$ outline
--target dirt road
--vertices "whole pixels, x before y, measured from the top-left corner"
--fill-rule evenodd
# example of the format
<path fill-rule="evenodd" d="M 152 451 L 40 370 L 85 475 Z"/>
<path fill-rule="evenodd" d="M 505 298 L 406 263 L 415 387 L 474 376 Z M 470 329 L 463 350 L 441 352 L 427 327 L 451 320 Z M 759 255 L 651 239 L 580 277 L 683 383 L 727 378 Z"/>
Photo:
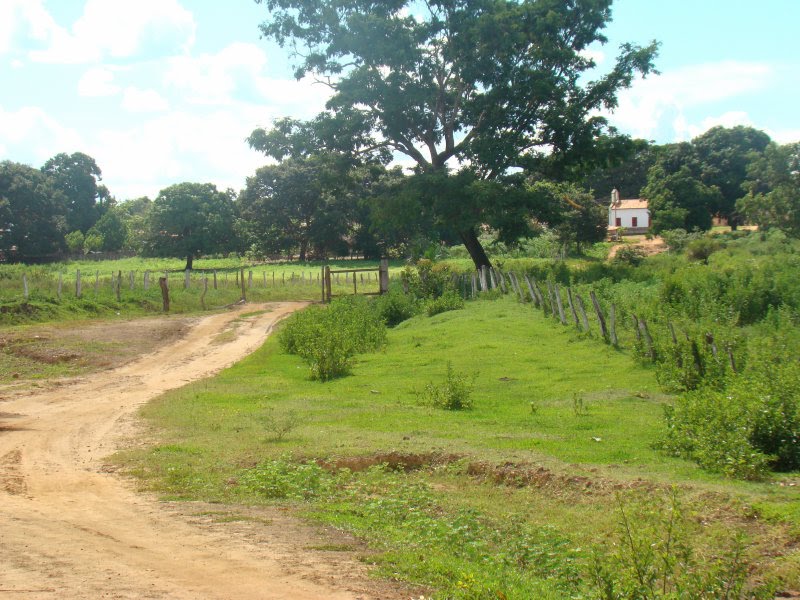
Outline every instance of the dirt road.
<path fill-rule="evenodd" d="M 365 567 L 349 553 L 325 552 L 318 533 L 274 509 L 248 521 L 222 524 L 207 516 L 221 509 L 185 503 L 161 503 L 152 497 L 135 493 L 129 483 L 107 471 L 102 460 L 117 449 L 134 428 L 136 408 L 158 394 L 219 371 L 256 349 L 279 319 L 302 305 L 298 303 L 271 304 L 267 313 L 255 314 L 252 306 L 200 319 L 183 338 L 115 370 L 99 373 L 70 384 L 0 402 L 0 598 L 38 598 L 315 599 L 347 600 L 402 597 L 366 578 Z"/>

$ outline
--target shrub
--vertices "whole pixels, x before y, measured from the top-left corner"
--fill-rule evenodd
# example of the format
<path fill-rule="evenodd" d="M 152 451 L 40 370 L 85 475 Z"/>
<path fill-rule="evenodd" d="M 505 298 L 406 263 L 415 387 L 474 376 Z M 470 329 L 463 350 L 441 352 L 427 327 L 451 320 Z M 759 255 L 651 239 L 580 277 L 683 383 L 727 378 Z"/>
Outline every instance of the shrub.
<path fill-rule="evenodd" d="M 633 266 L 637 266 L 641 264 L 646 257 L 644 250 L 635 246 L 624 246 L 618 250 L 613 260 L 615 262 Z"/>
<path fill-rule="evenodd" d="M 597 599 L 609 600 L 630 599 L 669 600 L 681 598 L 704 599 L 741 599 L 772 598 L 775 592 L 769 584 L 750 589 L 747 588 L 748 563 L 743 540 L 739 538 L 724 540 L 722 549 L 709 556 L 694 546 L 693 540 L 704 537 L 686 516 L 674 490 L 664 500 L 654 502 L 652 493 L 633 494 L 626 503 L 618 495 L 619 526 L 614 538 L 609 544 L 593 549 L 590 569 Z"/>
<path fill-rule="evenodd" d="M 455 291 L 448 291 L 436 298 L 429 300 L 426 305 L 426 309 L 428 316 L 433 316 L 440 313 L 453 310 L 464 309 L 464 300 Z"/>
<path fill-rule="evenodd" d="M 430 299 L 437 298 L 449 290 L 453 290 L 452 275 L 449 266 L 442 264 L 434 264 L 431 260 L 421 259 L 416 264 L 416 269 L 408 267 L 402 272 L 401 276 L 410 293 L 419 299 Z"/>
<path fill-rule="evenodd" d="M 279 341 L 286 352 L 301 356 L 310 364 L 311 378 L 324 381 L 346 374 L 352 365 L 352 359 L 356 354 L 370 351 L 380 348 L 386 341 L 386 328 L 374 303 L 365 298 L 355 296 L 336 300 L 326 307 L 314 306 L 293 315 L 288 319 L 279 336 Z"/>
<path fill-rule="evenodd" d="M 455 372 L 450 362 L 447 363 L 447 371 L 444 382 L 438 385 L 431 382 L 427 384 L 422 395 L 424 403 L 429 404 L 437 408 L 449 410 L 464 410 L 473 408 L 473 401 L 471 397 L 474 386 L 475 374 L 470 377 L 462 373 Z"/>
<path fill-rule="evenodd" d="M 687 257 L 691 260 L 706 262 L 707 263 L 709 256 L 722 248 L 720 242 L 709 237 L 702 237 L 689 242 L 686 248 Z"/>
<path fill-rule="evenodd" d="M 751 368 L 748 373 L 734 378 L 725 390 L 702 389 L 684 394 L 665 410 L 667 433 L 662 445 L 670 453 L 693 460 L 706 469 L 723 473 L 727 476 L 748 479 L 759 479 L 764 477 L 769 468 L 785 471 L 800 468 L 800 367 L 793 363 Z"/>
<path fill-rule="evenodd" d="M 306 500 L 332 491 L 334 482 L 330 475 L 318 465 L 313 463 L 297 463 L 285 458 L 265 461 L 254 467 L 245 471 L 239 478 L 239 482 L 244 488 L 270 499 Z"/>
<path fill-rule="evenodd" d="M 419 311 L 419 305 L 410 294 L 406 294 L 401 290 L 396 287 L 392 287 L 387 293 L 380 296 L 375 300 L 376 309 L 381 318 L 388 327 L 393 327 L 402 322 L 416 315 Z"/>

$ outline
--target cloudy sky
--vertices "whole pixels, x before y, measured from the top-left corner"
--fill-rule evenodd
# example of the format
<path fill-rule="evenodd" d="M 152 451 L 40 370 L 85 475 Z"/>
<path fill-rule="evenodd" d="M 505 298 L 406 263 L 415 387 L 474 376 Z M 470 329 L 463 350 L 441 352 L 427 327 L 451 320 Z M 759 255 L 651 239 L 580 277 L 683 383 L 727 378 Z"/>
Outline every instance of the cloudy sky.
<path fill-rule="evenodd" d="M 285 51 L 260 39 L 257 25 L 267 16 L 264 7 L 248 0 L 0 0 L 0 158 L 37 166 L 59 152 L 84 152 L 94 157 L 103 172 L 103 181 L 119 200 L 145 195 L 155 197 L 161 188 L 183 181 L 213 182 L 220 188 L 242 188 L 246 177 L 265 162 L 264 157 L 249 149 L 244 139 L 256 127 L 267 126 L 278 116 L 311 117 L 323 107 L 327 94 L 325 87 L 293 79 Z M 593 51 L 601 67 L 611 63 L 620 43 L 660 40 L 659 75 L 639 82 L 620 96 L 620 106 L 609 118 L 621 131 L 661 143 L 690 139 L 715 125 L 747 124 L 764 130 L 780 143 L 800 140 L 800 56 L 796 30 L 800 20 L 800 0 L 615 0 L 608 44 Z"/>

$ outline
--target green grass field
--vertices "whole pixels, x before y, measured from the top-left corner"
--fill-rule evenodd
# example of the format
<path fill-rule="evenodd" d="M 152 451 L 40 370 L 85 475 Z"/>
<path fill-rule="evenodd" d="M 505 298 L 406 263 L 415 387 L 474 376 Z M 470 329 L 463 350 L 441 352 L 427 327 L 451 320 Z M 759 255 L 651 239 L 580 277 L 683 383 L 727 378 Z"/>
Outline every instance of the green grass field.
<path fill-rule="evenodd" d="M 325 383 L 309 381 L 307 367 L 299 358 L 283 353 L 274 337 L 252 356 L 211 380 L 200 382 L 161 397 L 143 410 L 157 441 L 152 447 L 122 453 L 118 460 L 147 487 L 168 497 L 232 503 L 286 502 L 307 516 L 351 531 L 368 541 L 382 575 L 419 583 L 434 598 L 597 598 L 590 584 L 592 556 L 613 556 L 624 544 L 619 531 L 620 507 L 651 509 L 636 531 L 651 531 L 673 489 L 683 505 L 685 542 L 699 556 L 698 573 L 727 561 L 725 552 L 737 535 L 744 536 L 750 584 L 776 579 L 783 590 L 800 587 L 800 501 L 791 475 L 762 483 L 734 482 L 702 471 L 692 463 L 664 456 L 653 446 L 662 433 L 662 405 L 670 399 L 659 391 L 653 371 L 638 364 L 631 356 L 543 317 L 541 313 L 508 298 L 469 302 L 464 310 L 414 318 L 391 330 L 385 351 L 359 357 L 351 375 Z M 474 382 L 472 411 L 444 411 L 423 403 L 425 385 L 443 382 L 448 364 Z"/>

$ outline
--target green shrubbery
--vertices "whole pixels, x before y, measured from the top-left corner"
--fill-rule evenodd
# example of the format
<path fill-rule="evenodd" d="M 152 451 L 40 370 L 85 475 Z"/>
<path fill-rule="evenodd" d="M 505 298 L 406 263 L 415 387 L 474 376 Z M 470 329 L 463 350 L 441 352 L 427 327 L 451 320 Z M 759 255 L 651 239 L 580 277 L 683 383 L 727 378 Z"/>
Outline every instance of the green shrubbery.
<path fill-rule="evenodd" d="M 708 387 L 684 394 L 666 409 L 667 433 L 662 445 L 670 453 L 693 460 L 703 467 L 733 477 L 760 479 L 771 469 L 782 471 L 800 469 L 800 368 L 795 361 L 779 364 L 753 364 L 747 373 L 733 377 L 727 386 L 721 390 Z"/>
<path fill-rule="evenodd" d="M 464 307 L 464 300 L 459 294 L 454 291 L 446 291 L 441 296 L 429 300 L 426 304 L 426 311 L 429 316 L 433 316 L 447 311 L 463 309 Z"/>
<path fill-rule="evenodd" d="M 420 309 L 420 305 L 416 298 L 404 292 L 396 286 L 391 286 L 388 292 L 378 297 L 374 302 L 379 315 L 388 327 L 393 327 L 406 320 L 416 315 Z"/>
<path fill-rule="evenodd" d="M 449 361 L 444 383 L 438 384 L 431 382 L 427 384 L 422 394 L 423 403 L 445 410 L 467 410 L 473 407 L 472 393 L 476 376 L 469 377 L 465 374 L 456 372 Z"/>
<path fill-rule="evenodd" d="M 386 328 L 376 305 L 367 298 L 356 296 L 334 300 L 328 307 L 313 306 L 290 317 L 279 335 L 280 342 L 285 351 L 301 356 L 310 364 L 311 378 L 325 381 L 347 373 L 356 354 L 370 351 L 380 348 L 386 341 Z"/>

